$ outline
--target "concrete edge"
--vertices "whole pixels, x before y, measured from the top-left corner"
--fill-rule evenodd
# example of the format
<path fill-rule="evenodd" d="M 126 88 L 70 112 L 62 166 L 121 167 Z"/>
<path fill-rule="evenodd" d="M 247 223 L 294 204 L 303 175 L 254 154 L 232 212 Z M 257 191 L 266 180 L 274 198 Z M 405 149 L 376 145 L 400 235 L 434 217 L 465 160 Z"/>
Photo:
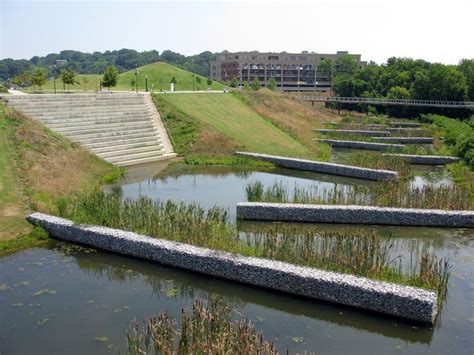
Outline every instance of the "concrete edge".
<path fill-rule="evenodd" d="M 390 131 L 370 130 L 361 130 L 341 129 L 315 129 L 313 130 L 323 134 L 328 133 L 333 133 L 350 134 L 368 136 L 372 137 L 375 136 L 390 136 L 391 132 Z"/>
<path fill-rule="evenodd" d="M 435 141 L 433 137 L 374 137 L 372 138 L 380 141 L 393 142 L 408 144 L 431 144 Z"/>
<path fill-rule="evenodd" d="M 329 139 L 323 139 L 315 138 L 315 140 L 328 144 L 335 147 L 339 147 L 359 149 L 374 150 L 379 151 L 391 149 L 395 149 L 400 150 L 406 147 L 404 145 L 400 144 L 380 143 L 360 141 L 337 140 Z"/>
<path fill-rule="evenodd" d="M 292 169 L 318 172 L 327 174 L 352 177 L 362 179 L 381 181 L 379 180 L 397 179 L 399 177 L 398 172 L 394 171 L 378 169 L 373 169 L 354 166 L 341 164 L 324 162 L 286 157 L 273 155 L 238 151 L 234 153 L 239 156 L 249 157 L 260 160 L 270 162 L 278 166 Z"/>
<path fill-rule="evenodd" d="M 411 164 L 430 165 L 442 165 L 460 161 L 461 159 L 460 157 L 450 156 L 445 156 L 425 155 L 421 155 L 399 154 L 390 154 L 386 153 L 382 155 L 391 156 L 406 158 Z"/>
<path fill-rule="evenodd" d="M 75 225 L 68 220 L 40 213 L 33 213 L 26 218 L 31 224 L 43 227 L 52 237 L 69 242 L 78 243 L 113 252 L 158 262 L 162 264 L 221 278 L 296 295 L 335 303 L 425 323 L 433 324 L 438 311 L 436 293 L 423 289 L 367 279 L 367 278 L 326 271 L 265 259 L 243 256 L 145 236 L 125 231 L 103 227 Z"/>
<path fill-rule="evenodd" d="M 237 219 L 273 221 L 298 222 L 321 223 L 352 224 L 389 225 L 420 226 L 431 226 L 455 228 L 474 228 L 474 211 L 450 211 L 435 209 L 396 208 L 388 207 L 365 206 L 353 205 L 326 205 L 304 204 L 280 203 L 250 202 L 237 203 Z"/>
<path fill-rule="evenodd" d="M 174 154 L 174 150 L 170 139 L 168 135 L 168 132 L 162 120 L 159 112 L 156 107 L 150 94 L 148 92 L 144 97 L 145 104 L 148 108 L 153 122 L 155 126 L 158 130 L 163 146 L 165 153 L 166 157 L 175 157 L 176 155 L 171 156 L 169 155 Z"/>

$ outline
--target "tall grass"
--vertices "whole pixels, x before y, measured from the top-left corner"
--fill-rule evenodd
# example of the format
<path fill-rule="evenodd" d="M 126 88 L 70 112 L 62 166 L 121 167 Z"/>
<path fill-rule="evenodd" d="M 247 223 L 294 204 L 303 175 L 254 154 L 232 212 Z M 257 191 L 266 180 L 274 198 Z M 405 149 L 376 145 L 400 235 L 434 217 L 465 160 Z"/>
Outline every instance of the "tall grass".
<path fill-rule="evenodd" d="M 219 297 L 211 296 L 206 302 L 199 299 L 193 302 L 192 311 L 182 308 L 180 325 L 166 312 L 151 318 L 141 327 L 136 321 L 126 333 L 127 353 L 132 355 L 151 354 L 259 354 L 265 355 L 279 354 L 273 344 L 264 340 L 262 333 L 255 331 L 250 321 L 246 319 L 237 321 L 231 321 L 232 311 Z"/>
<path fill-rule="evenodd" d="M 374 169 L 380 169 L 396 171 L 399 173 L 400 178 L 406 179 L 412 176 L 412 171 L 411 166 L 409 162 L 406 158 L 402 157 L 394 156 L 388 157 L 376 152 L 365 152 L 361 153 L 352 153 L 342 162 L 346 164 L 369 168 Z"/>
<path fill-rule="evenodd" d="M 472 189 L 462 185 L 438 185 L 430 184 L 418 187 L 408 183 L 402 183 L 393 181 L 379 182 L 368 185 L 356 185 L 349 188 L 343 188 L 336 186 L 332 189 L 321 189 L 316 185 L 309 187 L 301 187 L 295 184 L 293 190 L 281 182 L 276 182 L 265 189 L 261 182 L 257 181 L 246 185 L 247 200 L 253 202 L 298 203 L 344 205 L 361 205 L 387 207 L 418 208 L 454 210 L 469 210 L 474 207 Z"/>
<path fill-rule="evenodd" d="M 136 200 L 122 200 L 119 196 L 98 190 L 94 190 L 71 202 L 66 210 L 66 216 L 78 223 L 84 223 L 100 225 L 132 231 L 154 237 L 182 242 L 198 246 L 250 256 L 266 258 L 304 266 L 313 267 L 409 285 L 414 285 L 436 290 L 442 294 L 437 288 L 444 268 L 430 275 L 426 273 L 426 268 L 419 267 L 419 262 L 415 262 L 408 271 L 402 271 L 394 261 L 387 256 L 393 252 L 393 244 L 385 244 L 379 235 L 363 231 L 350 232 L 322 232 L 315 228 L 300 232 L 284 224 L 274 224 L 262 231 L 240 235 L 235 226 L 227 221 L 227 211 L 216 207 L 206 211 L 197 205 L 170 202 L 153 202 L 150 198 L 142 197 Z M 277 197 L 285 188 L 281 185 L 275 188 Z M 428 260 L 433 260 L 436 256 L 426 253 Z M 419 275 L 417 268 L 424 273 Z"/>

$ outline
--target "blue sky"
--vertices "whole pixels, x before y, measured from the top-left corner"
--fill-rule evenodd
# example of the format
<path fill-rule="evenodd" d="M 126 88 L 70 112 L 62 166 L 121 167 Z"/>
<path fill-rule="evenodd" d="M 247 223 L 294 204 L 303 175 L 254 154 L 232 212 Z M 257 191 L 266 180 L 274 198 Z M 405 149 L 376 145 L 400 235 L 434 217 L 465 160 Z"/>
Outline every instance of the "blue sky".
<path fill-rule="evenodd" d="M 207 2 L 201 1 L 78 1 L 0 0 L 0 58 L 28 58 L 68 49 L 90 52 L 126 48 L 131 48 L 139 51 L 153 49 L 160 51 L 168 49 L 185 54 L 195 54 L 203 51 L 242 50 L 277 51 L 298 52 L 304 50 L 327 53 L 343 50 L 362 54 L 364 60 L 383 62 L 390 56 L 405 56 L 446 63 L 457 63 L 460 58 L 474 58 L 474 46 L 471 41 L 474 31 L 471 19 L 474 9 L 474 1 L 462 0 L 441 1 L 435 0 L 358 0 L 269 1 L 261 0 L 234 2 L 224 0 Z"/>

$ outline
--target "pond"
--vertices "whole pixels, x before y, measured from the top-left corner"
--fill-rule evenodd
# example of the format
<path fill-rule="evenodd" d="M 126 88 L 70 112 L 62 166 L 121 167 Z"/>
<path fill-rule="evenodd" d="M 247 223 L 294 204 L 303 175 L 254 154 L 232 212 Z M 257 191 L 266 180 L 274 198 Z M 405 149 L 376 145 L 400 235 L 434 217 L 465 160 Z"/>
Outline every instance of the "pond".
<path fill-rule="evenodd" d="M 307 350 L 322 354 L 413 353 L 444 353 L 471 354 L 474 347 L 472 336 L 474 329 L 474 230 L 455 229 L 378 226 L 365 227 L 356 226 L 316 225 L 320 230 L 366 228 L 376 229 L 388 240 L 394 240 L 398 254 L 409 255 L 409 251 L 425 246 L 454 262 L 447 300 L 437 326 L 429 327 L 322 302 L 311 301 L 162 266 L 152 263 L 54 241 L 44 248 L 35 248 L 4 257 L 0 260 L 0 353 L 48 353 L 116 353 L 124 350 L 125 343 L 124 332 L 133 319 L 141 320 L 165 310 L 178 319 L 181 308 L 189 306 L 196 297 L 205 297 L 210 293 L 222 296 L 234 310 L 235 317 L 248 317 L 267 339 L 274 342 L 280 351 L 301 352 Z M 170 169 L 163 165 L 151 165 L 131 170 L 127 178 L 119 184 L 108 188 L 133 199 L 141 194 L 157 199 L 170 199 L 184 201 L 195 201 L 207 208 L 216 204 L 229 209 L 231 219 L 235 219 L 235 203 L 245 200 L 245 187 L 248 182 L 260 180 L 267 185 L 279 180 L 292 186 L 295 182 L 306 187 L 314 184 L 331 190 L 336 184 L 344 188 L 367 181 L 282 169 L 272 169 L 260 171 L 238 171 L 226 168 L 200 168 L 178 165 Z M 258 230 L 264 223 L 239 222 L 238 227 L 241 232 Z M 438 175 L 431 175 L 434 182 L 439 181 Z"/>

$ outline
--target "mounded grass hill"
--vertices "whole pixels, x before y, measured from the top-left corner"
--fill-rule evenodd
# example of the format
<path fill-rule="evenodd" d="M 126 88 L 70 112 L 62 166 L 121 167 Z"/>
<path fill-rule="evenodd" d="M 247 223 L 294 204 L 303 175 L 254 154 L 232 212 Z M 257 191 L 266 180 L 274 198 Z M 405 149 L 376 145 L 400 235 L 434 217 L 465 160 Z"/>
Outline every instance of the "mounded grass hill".
<path fill-rule="evenodd" d="M 61 136 L 52 132 L 40 123 L 10 109 L 6 109 L 0 102 L 0 253 L 17 249 L 34 244 L 37 240 L 36 236 L 31 235 L 31 228 L 24 220 L 27 213 L 33 210 L 57 214 L 68 199 L 82 191 L 104 183 L 114 182 L 123 174 L 123 170 L 112 165 L 96 157 L 83 148 Z"/>
<path fill-rule="evenodd" d="M 173 65 L 163 62 L 157 62 L 152 64 L 146 65 L 139 68 L 138 81 L 139 90 L 145 91 L 145 76 L 148 75 L 148 83 L 149 91 L 151 91 L 152 85 L 153 83 L 155 92 L 161 90 L 166 91 L 170 91 L 170 83 L 173 76 L 175 77 L 177 82 L 175 86 L 176 90 L 180 91 L 187 90 L 193 90 L 193 73 L 179 68 Z M 135 80 L 135 70 L 131 70 L 121 74 L 117 85 L 116 90 L 132 90 L 131 80 Z M 224 86 L 218 82 L 213 82 L 210 87 L 207 84 L 207 78 L 195 74 L 195 90 L 205 90 L 209 87 L 214 90 L 222 90 Z M 201 81 L 198 85 L 197 80 Z"/>
<path fill-rule="evenodd" d="M 261 116 L 240 99 L 232 94 L 203 94 L 167 94 L 155 95 L 155 101 L 170 131 L 177 152 L 185 156 L 192 155 L 230 155 L 236 150 L 242 150 L 288 156 L 314 158 L 324 156 L 323 152 L 315 149 L 318 145 L 313 141 L 306 144 L 300 138 L 274 120 Z"/>
<path fill-rule="evenodd" d="M 138 86 L 140 91 L 145 91 L 145 76 L 148 76 L 148 87 L 150 92 L 152 89 L 152 83 L 155 91 L 170 91 L 170 81 L 174 76 L 177 82 L 175 86 L 176 90 L 180 91 L 187 90 L 193 90 L 193 73 L 164 62 L 158 62 L 139 67 Z M 76 77 L 79 83 L 75 85 L 70 85 L 70 91 L 93 91 L 98 90 L 101 75 L 89 74 L 78 74 Z M 135 70 L 131 70 L 120 74 L 117 86 L 110 89 L 112 90 L 129 91 L 135 90 L 135 87 L 132 88 L 132 80 L 135 80 Z M 209 86 L 206 78 L 195 74 L 194 83 L 195 90 L 206 90 L 210 87 L 213 90 L 222 90 L 225 86 L 218 82 L 214 82 Z M 54 88 L 54 80 L 49 80 L 42 86 L 41 91 L 48 92 L 52 92 Z M 56 83 L 57 92 L 64 92 L 63 84 L 58 77 Z M 23 91 L 34 92 L 32 85 Z M 66 93 L 68 89 L 66 85 Z M 38 93 L 41 90 L 37 89 Z"/>
<path fill-rule="evenodd" d="M 77 74 L 76 78 L 79 83 L 75 85 L 70 85 L 70 91 L 94 91 L 99 88 L 100 76 L 93 74 Z M 54 91 L 54 80 L 48 80 L 42 87 L 40 91 L 37 87 L 37 92 L 43 91 L 49 93 Z M 56 78 L 56 90 L 61 93 L 68 90 L 67 85 L 64 91 L 63 83 L 62 83 L 60 78 Z M 34 92 L 33 85 L 23 90 L 24 91 L 30 93 Z"/>

